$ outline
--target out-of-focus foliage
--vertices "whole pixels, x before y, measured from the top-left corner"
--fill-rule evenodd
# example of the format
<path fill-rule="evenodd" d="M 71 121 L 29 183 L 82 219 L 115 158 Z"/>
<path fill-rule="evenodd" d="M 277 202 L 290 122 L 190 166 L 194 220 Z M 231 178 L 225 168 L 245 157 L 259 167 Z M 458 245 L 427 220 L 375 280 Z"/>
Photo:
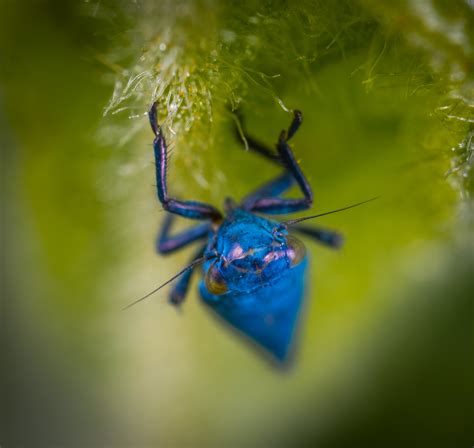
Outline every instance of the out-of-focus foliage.
<path fill-rule="evenodd" d="M 2 300 L 2 408 L 0 435 L 1 446 L 105 445 L 330 446 L 462 446 L 473 441 L 473 274 L 474 268 L 472 184 L 474 100 L 473 95 L 474 9 L 472 1 L 411 0 L 388 2 L 375 1 L 221 2 L 211 0 L 91 2 L 3 2 L 0 13 L 0 101 L 5 213 Z M 311 257 L 310 290 L 297 361 L 289 372 L 277 372 L 203 310 L 194 286 L 180 314 L 166 304 L 165 292 L 123 314 L 120 308 L 173 275 L 187 261 L 187 252 L 163 259 L 154 253 L 153 241 L 163 215 L 155 197 L 151 143 L 145 112 L 153 100 L 159 99 L 160 118 L 171 146 L 170 190 L 181 197 L 206 200 L 220 205 L 225 195 L 240 197 L 278 171 L 243 149 L 232 133 L 233 109 L 240 107 L 248 129 L 270 145 L 291 119 L 290 108 L 302 109 L 306 121 L 294 141 L 294 149 L 315 190 L 315 211 L 329 210 L 380 194 L 381 199 L 364 207 L 324 218 L 320 224 L 342 230 L 347 244 L 339 254 L 307 242 Z"/>

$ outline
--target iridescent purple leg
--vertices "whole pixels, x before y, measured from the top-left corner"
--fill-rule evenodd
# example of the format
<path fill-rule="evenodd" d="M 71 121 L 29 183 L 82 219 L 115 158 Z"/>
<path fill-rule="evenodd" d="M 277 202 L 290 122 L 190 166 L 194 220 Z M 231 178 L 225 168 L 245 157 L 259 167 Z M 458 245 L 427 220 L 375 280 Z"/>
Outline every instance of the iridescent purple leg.
<path fill-rule="evenodd" d="M 336 232 L 326 229 L 316 228 L 297 224 L 291 228 L 302 233 L 307 236 L 309 236 L 321 243 L 332 248 L 338 249 L 342 246 L 344 241 L 343 237 L 340 233 Z"/>
<path fill-rule="evenodd" d="M 282 214 L 291 213 L 307 209 L 311 207 L 313 202 L 313 195 L 312 190 L 307 180 L 297 162 L 288 143 L 292 136 L 296 133 L 302 122 L 303 117 L 301 111 L 295 111 L 293 120 L 288 130 L 281 133 L 277 144 L 277 148 L 278 160 L 287 170 L 298 184 L 304 196 L 303 198 L 295 199 L 287 199 L 278 197 L 291 185 L 285 173 L 261 188 L 244 200 L 245 204 L 252 202 L 251 206 L 248 210 L 256 212 L 261 212 L 269 214 Z M 275 158 L 267 156 L 261 151 L 250 147 L 273 161 Z M 262 193 L 259 198 L 257 194 Z"/>
<path fill-rule="evenodd" d="M 177 214 L 190 219 L 205 220 L 209 219 L 213 220 L 220 219 L 222 216 L 220 212 L 211 205 L 195 201 L 182 201 L 169 197 L 167 191 L 167 147 L 165 139 L 162 133 L 161 128 L 158 124 L 157 118 L 156 101 L 149 110 L 149 120 L 153 131 L 155 135 L 153 145 L 156 163 L 156 169 L 157 189 L 158 197 L 164 209 L 172 213 Z"/>
<path fill-rule="evenodd" d="M 169 298 L 170 303 L 176 305 L 180 305 L 184 300 L 186 296 L 193 273 L 195 270 L 194 268 L 186 271 L 179 279 L 175 284 L 172 289 L 170 293 Z M 200 247 L 198 251 L 196 251 L 190 261 L 192 262 L 203 255 L 206 245 Z"/>
<path fill-rule="evenodd" d="M 265 145 L 243 131 L 243 136 L 241 135 L 241 131 L 239 127 L 235 126 L 235 134 L 238 141 L 240 143 L 245 147 L 254 152 L 261 155 L 267 159 L 281 166 L 282 165 L 278 155 L 274 150 L 269 148 Z M 243 123 L 243 118 L 238 109 L 235 113 L 240 122 Z"/>
<path fill-rule="evenodd" d="M 157 243 L 157 249 L 160 254 L 167 254 L 173 252 L 191 243 L 206 237 L 211 227 L 211 223 L 200 224 L 189 229 L 183 231 L 173 236 L 169 235 L 175 216 L 171 214 L 168 214 L 163 223 L 162 228 L 158 236 Z"/>
<path fill-rule="evenodd" d="M 264 198 L 273 197 L 277 197 L 285 193 L 294 183 L 295 179 L 293 174 L 286 170 L 280 176 L 266 183 L 242 199 L 240 206 L 246 210 L 252 210 L 257 202 Z M 284 165 L 278 153 L 271 149 L 249 135 L 244 131 L 244 138 L 250 151 L 252 151 L 281 166 L 285 166 Z M 288 139 L 293 136 L 299 127 L 302 121 L 302 117 L 301 113 L 297 111 L 288 131 Z M 239 142 L 244 145 L 240 131 L 236 126 L 235 131 Z M 237 110 L 238 117 L 242 123 L 243 119 Z"/>
<path fill-rule="evenodd" d="M 279 196 L 284 193 L 293 185 L 294 181 L 293 175 L 289 172 L 284 172 L 284 173 L 267 183 L 263 185 L 253 192 L 242 199 L 241 203 L 241 207 L 246 210 L 252 210 L 257 202 L 262 198 L 275 197 Z"/>

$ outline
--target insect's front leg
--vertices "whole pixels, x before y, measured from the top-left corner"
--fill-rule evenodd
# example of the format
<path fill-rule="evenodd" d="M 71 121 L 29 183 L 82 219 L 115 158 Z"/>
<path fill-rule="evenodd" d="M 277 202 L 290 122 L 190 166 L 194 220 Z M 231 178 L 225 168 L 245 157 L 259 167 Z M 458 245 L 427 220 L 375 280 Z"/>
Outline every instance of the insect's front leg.
<path fill-rule="evenodd" d="M 236 123 L 243 123 L 243 118 L 238 109 L 235 113 L 236 117 L 234 132 L 238 142 L 250 151 L 259 154 L 268 160 L 279 165 L 281 165 L 278 154 L 275 151 L 251 136 L 243 129 Z"/>
<path fill-rule="evenodd" d="M 269 214 L 282 214 L 291 213 L 307 209 L 311 207 L 313 202 L 313 193 L 310 185 L 298 164 L 290 147 L 288 141 L 296 132 L 302 122 L 302 115 L 300 111 L 295 111 L 294 118 L 288 130 L 281 133 L 277 144 L 277 149 L 279 157 L 282 163 L 295 179 L 305 197 L 297 199 L 287 199 L 276 197 L 271 197 L 263 198 L 255 202 L 252 211 L 262 212 Z"/>
<path fill-rule="evenodd" d="M 211 223 L 206 223 L 197 225 L 189 229 L 187 229 L 175 235 L 170 236 L 170 232 L 175 216 L 171 214 L 168 214 L 165 219 L 157 239 L 157 251 L 162 254 L 167 254 L 175 251 L 202 238 L 206 237 L 211 227 Z"/>
<path fill-rule="evenodd" d="M 248 195 L 242 199 L 241 204 L 242 208 L 246 210 L 253 210 L 253 209 L 258 201 L 264 198 L 273 197 L 277 197 L 284 193 L 293 185 L 294 181 L 293 175 L 290 172 L 286 171 L 284 173 L 272 180 L 266 183 L 253 192 Z"/>
<path fill-rule="evenodd" d="M 167 168 L 168 158 L 166 141 L 161 129 L 157 121 L 156 101 L 152 106 L 149 112 L 149 116 L 150 124 L 155 136 L 153 144 L 156 166 L 156 171 L 157 189 L 158 197 L 164 209 L 172 213 L 180 215 L 184 217 L 192 219 L 205 220 L 209 219 L 213 220 L 220 219 L 223 215 L 215 208 L 208 204 L 196 201 L 181 201 L 168 196 L 167 187 Z"/>

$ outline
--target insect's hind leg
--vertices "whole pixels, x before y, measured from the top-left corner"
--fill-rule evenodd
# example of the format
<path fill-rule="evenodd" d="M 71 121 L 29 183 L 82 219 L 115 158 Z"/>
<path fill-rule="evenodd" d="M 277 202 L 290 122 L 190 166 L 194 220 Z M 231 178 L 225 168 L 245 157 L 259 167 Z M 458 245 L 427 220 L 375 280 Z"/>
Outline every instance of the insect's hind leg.
<path fill-rule="evenodd" d="M 202 238 L 206 237 L 211 227 L 210 223 L 201 224 L 185 230 L 175 235 L 170 236 L 171 227 L 175 217 L 174 215 L 168 213 L 163 223 L 157 239 L 157 251 L 162 254 L 167 254 L 175 251 Z"/>
<path fill-rule="evenodd" d="M 169 302 L 177 306 L 181 304 L 184 300 L 187 294 L 192 276 L 195 269 L 195 267 L 186 271 L 179 279 L 175 284 L 170 292 L 169 298 Z M 193 255 L 189 263 L 191 263 L 202 256 L 207 245 L 202 245 Z"/>

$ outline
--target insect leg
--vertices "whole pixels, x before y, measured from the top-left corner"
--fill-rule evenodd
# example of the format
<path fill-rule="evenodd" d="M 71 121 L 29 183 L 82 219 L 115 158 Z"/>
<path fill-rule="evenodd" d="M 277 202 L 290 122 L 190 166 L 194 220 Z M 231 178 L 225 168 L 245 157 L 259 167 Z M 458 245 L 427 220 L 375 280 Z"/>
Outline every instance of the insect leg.
<path fill-rule="evenodd" d="M 278 153 L 267 147 L 267 146 L 251 136 L 236 123 L 243 122 L 242 114 L 237 110 L 235 114 L 238 121 L 233 123 L 235 124 L 234 129 L 237 140 L 244 146 L 250 150 L 255 152 L 276 163 L 281 165 L 281 161 Z M 303 119 L 302 113 L 296 109 L 294 112 L 294 117 L 287 131 L 287 141 L 292 138 L 299 128 Z"/>
<path fill-rule="evenodd" d="M 240 128 L 237 124 L 237 122 L 234 122 L 235 126 L 235 134 L 238 141 L 240 143 L 246 148 L 254 152 L 279 165 L 282 165 L 278 155 L 274 150 L 269 148 L 265 145 L 246 133 L 246 131 Z M 240 121 L 240 123 L 243 121 L 242 116 L 237 109 L 235 113 L 236 119 Z"/>
<path fill-rule="evenodd" d="M 303 198 L 295 199 L 287 199 L 276 197 L 266 197 L 256 201 L 251 210 L 271 214 L 283 214 L 296 212 L 310 208 L 313 202 L 313 195 L 311 187 L 298 164 L 288 143 L 288 141 L 295 133 L 301 124 L 302 120 L 302 115 L 300 111 L 295 111 L 294 118 L 288 130 L 281 133 L 277 144 L 277 150 L 281 161 L 288 171 L 292 174 L 304 196 Z"/>
<path fill-rule="evenodd" d="M 295 225 L 291 228 L 303 234 L 311 237 L 321 243 L 332 248 L 336 249 L 341 247 L 344 241 L 343 237 L 340 233 L 336 232 L 326 229 L 324 229 L 302 225 Z"/>
<path fill-rule="evenodd" d="M 193 268 L 185 272 L 179 279 L 173 287 L 171 291 L 169 296 L 169 300 L 172 304 L 176 305 L 180 305 L 184 300 L 186 296 L 189 286 L 192 275 L 195 269 Z M 202 256 L 206 247 L 206 245 L 199 247 L 199 250 L 194 253 L 192 259 L 189 261 L 192 262 Z"/>
<path fill-rule="evenodd" d="M 175 216 L 169 213 L 166 217 L 158 236 L 157 241 L 157 249 L 159 253 L 164 254 L 171 253 L 193 242 L 205 237 L 209 231 L 211 224 L 207 223 L 197 225 L 189 229 L 183 231 L 173 236 L 169 235 L 171 227 L 175 217 Z"/>
<path fill-rule="evenodd" d="M 282 174 L 269 182 L 263 185 L 253 192 L 248 195 L 242 199 L 241 204 L 242 208 L 246 210 L 252 210 L 259 199 L 270 197 L 277 197 L 284 193 L 292 186 L 294 182 L 294 178 L 291 173 L 286 171 Z"/>
<path fill-rule="evenodd" d="M 266 198 L 276 198 L 288 190 L 292 185 L 296 177 L 291 169 L 285 163 L 281 156 L 280 151 L 277 153 L 247 134 L 245 131 L 242 131 L 235 125 L 235 131 L 239 141 L 244 145 L 246 144 L 249 149 L 263 156 L 267 159 L 277 164 L 285 167 L 288 171 L 264 185 L 257 190 L 246 197 L 241 202 L 242 207 L 247 210 L 252 210 L 258 200 Z M 286 142 L 296 133 L 302 122 L 303 117 L 301 111 L 295 111 L 293 119 L 286 134 Z M 238 117 L 242 122 L 242 118 L 237 110 Z"/>
<path fill-rule="evenodd" d="M 149 110 L 149 119 L 151 127 L 155 135 L 153 145 L 156 164 L 156 169 L 157 189 L 158 197 L 164 209 L 172 213 L 180 215 L 187 218 L 200 220 L 213 219 L 218 219 L 222 217 L 221 213 L 217 209 L 210 205 L 205 203 L 194 201 L 181 201 L 168 196 L 167 187 L 167 147 L 165 138 L 162 133 L 161 127 L 158 125 L 157 118 L 156 101 Z"/>

